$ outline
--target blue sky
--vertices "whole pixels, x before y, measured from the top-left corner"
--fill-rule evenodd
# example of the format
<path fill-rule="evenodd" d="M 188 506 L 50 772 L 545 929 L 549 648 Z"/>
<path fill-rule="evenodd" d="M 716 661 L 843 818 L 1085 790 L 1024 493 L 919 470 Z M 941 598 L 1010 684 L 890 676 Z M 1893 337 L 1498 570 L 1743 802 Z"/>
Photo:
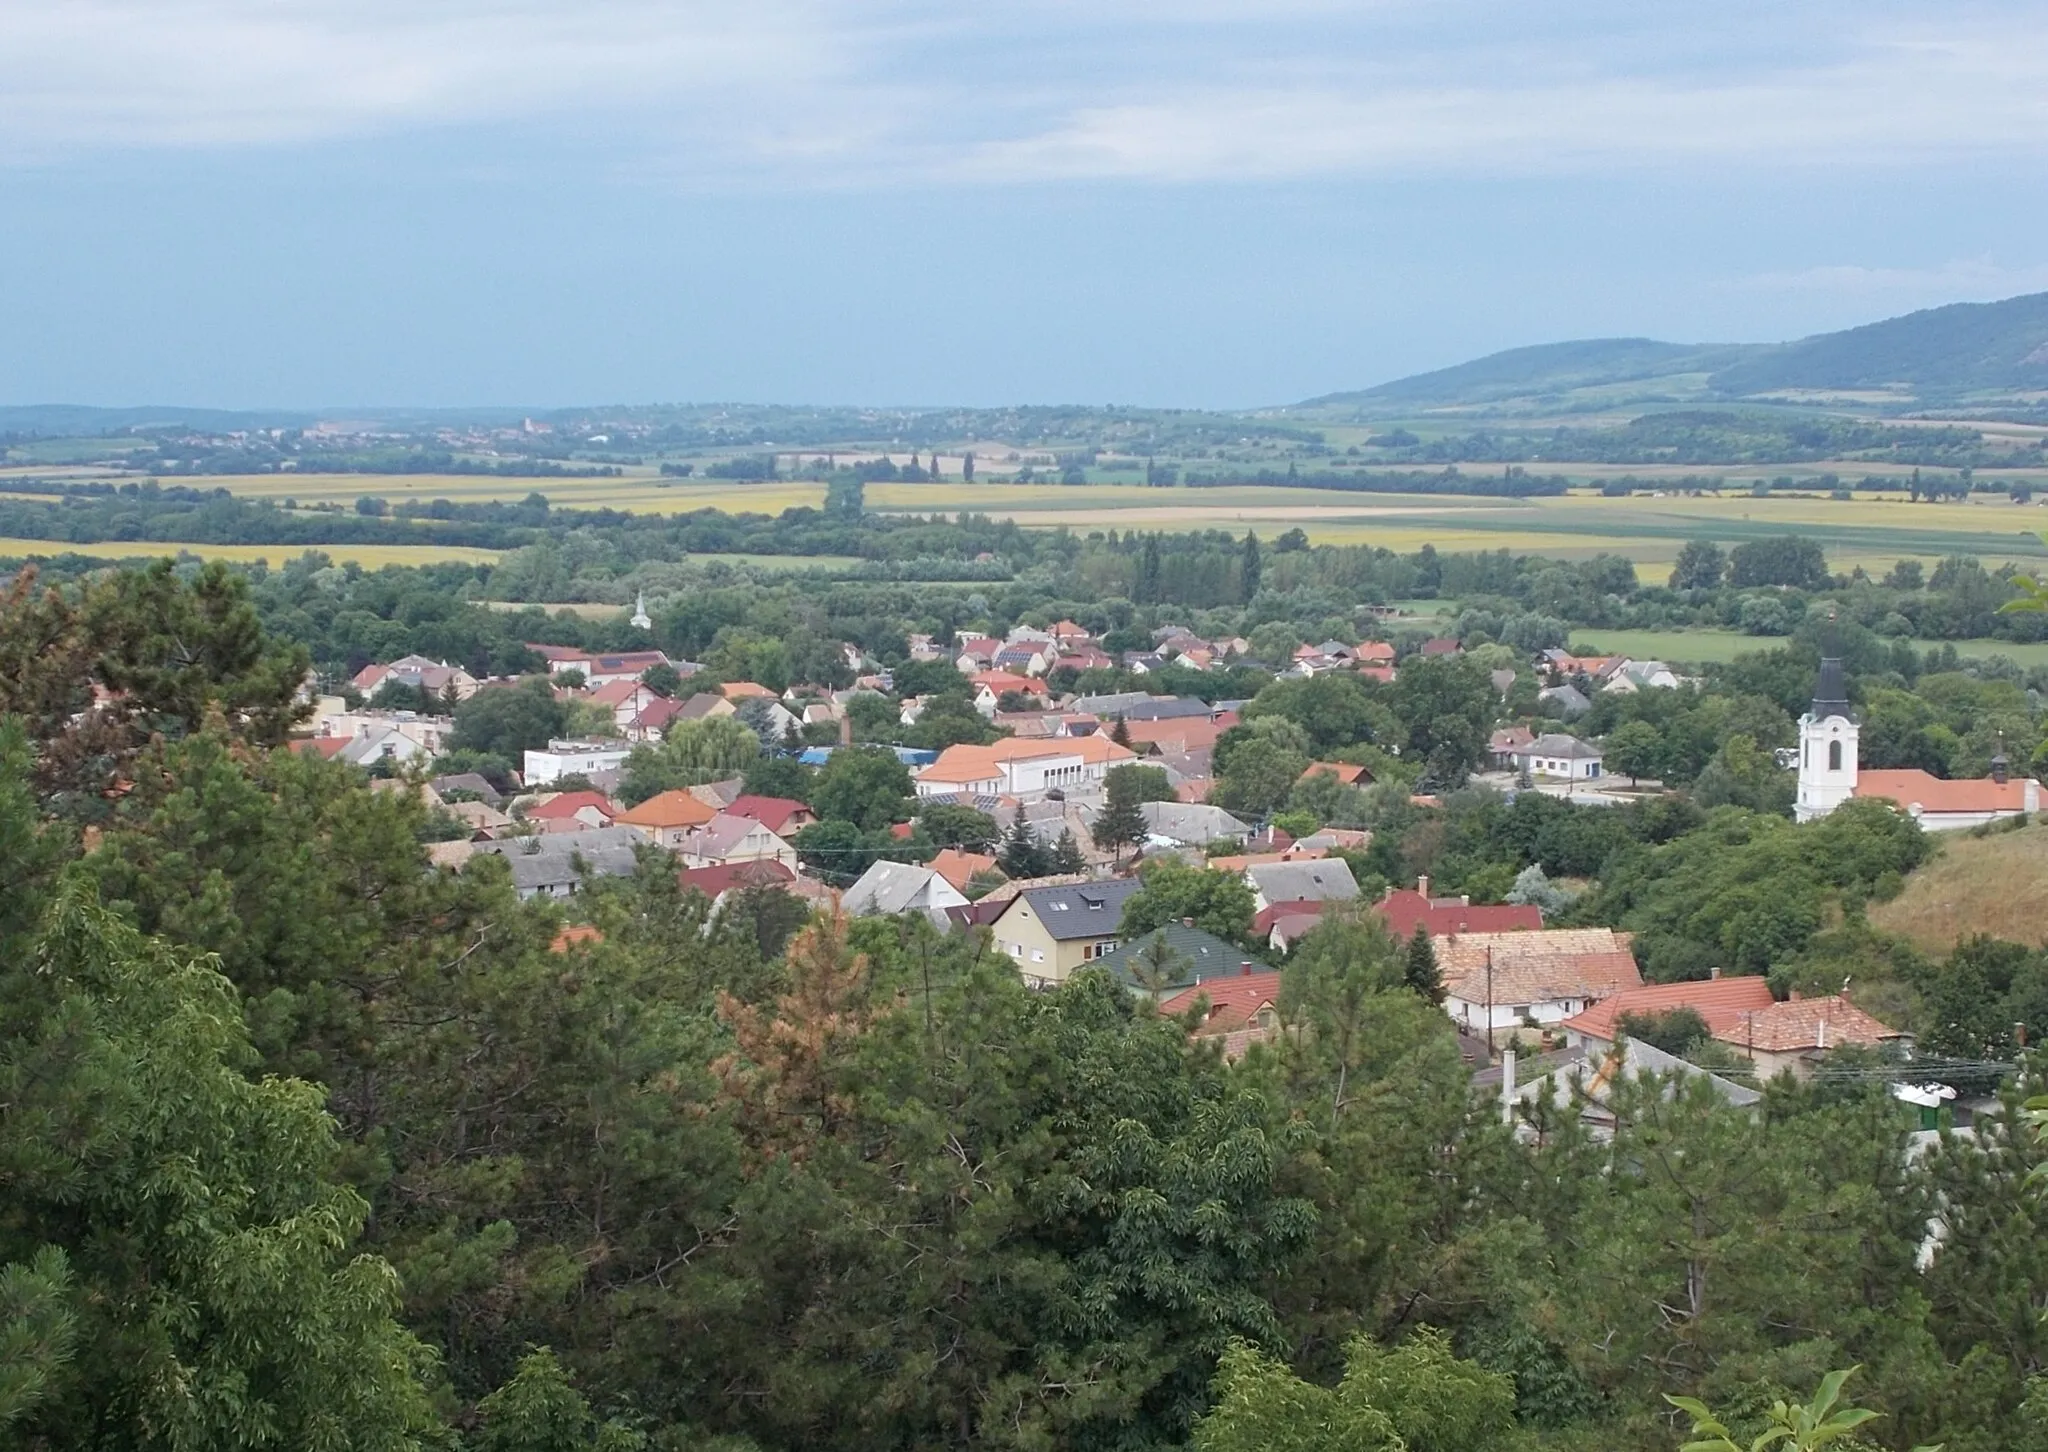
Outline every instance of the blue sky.
<path fill-rule="evenodd" d="M 0 402 L 184 403 L 234 407 L 714 400 L 904 403 L 1102 402 L 1248 406 L 1350 388 L 1518 344 L 1619 333 L 1707 341 L 1789 338 L 1938 303 L 2048 289 L 2048 5 L 1557 0 L 1532 6 L 1445 0 L 1033 0 L 975 5 L 889 0 L 0 0 Z"/>

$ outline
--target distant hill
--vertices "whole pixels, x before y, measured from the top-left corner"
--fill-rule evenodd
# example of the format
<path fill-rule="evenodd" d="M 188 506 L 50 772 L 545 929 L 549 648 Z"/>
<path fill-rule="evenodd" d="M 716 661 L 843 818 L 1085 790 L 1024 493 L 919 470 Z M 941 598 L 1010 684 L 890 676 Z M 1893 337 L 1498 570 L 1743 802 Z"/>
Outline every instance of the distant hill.
<path fill-rule="evenodd" d="M 1900 385 L 1925 398 L 1973 393 L 2048 389 L 2048 292 L 1991 303 L 1948 305 L 1760 351 L 1717 372 L 1711 380 L 1716 391 L 1732 397 L 1787 390 L 1871 390 Z"/>
<path fill-rule="evenodd" d="M 1596 339 L 1519 348 L 1372 387 L 1308 400 L 1288 412 L 1327 416 L 1349 412 L 1366 417 L 1439 409 L 1492 413 L 1589 410 L 1646 403 L 1723 401 L 1783 394 L 1890 392 L 1898 405 L 1995 400 L 2048 391 L 2048 292 L 1983 304 L 1954 304 L 1784 344 L 1687 345 L 1644 339 Z"/>
<path fill-rule="evenodd" d="M 1767 349 L 1752 345 L 1683 345 L 1638 338 L 1584 340 L 1522 347 L 1358 391 L 1327 395 L 1298 405 L 1303 409 L 1360 404 L 1426 407 L 1488 403 L 1694 375 L 1708 376 Z"/>

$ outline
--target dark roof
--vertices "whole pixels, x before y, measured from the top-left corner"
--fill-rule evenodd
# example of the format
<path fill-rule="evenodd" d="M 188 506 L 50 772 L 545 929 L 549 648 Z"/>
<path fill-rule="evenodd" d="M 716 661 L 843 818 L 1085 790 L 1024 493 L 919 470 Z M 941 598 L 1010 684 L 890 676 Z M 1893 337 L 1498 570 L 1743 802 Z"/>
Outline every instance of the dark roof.
<path fill-rule="evenodd" d="M 1847 719 L 1850 715 L 1843 660 L 1836 657 L 1827 657 L 1821 661 L 1811 708 L 1812 717 L 1819 722 L 1835 715 Z"/>
<path fill-rule="evenodd" d="M 1122 984 L 1151 991 L 1172 991 L 1215 979 L 1270 971 L 1270 966 L 1243 949 L 1204 930 L 1179 923 L 1171 923 L 1120 945 L 1098 959 L 1094 965 L 1109 971 Z M 1146 969 L 1152 943 L 1163 938 L 1175 956 L 1173 976 L 1165 984 L 1147 985 L 1140 976 Z"/>
<path fill-rule="evenodd" d="M 1143 887 L 1137 879 L 1121 878 L 1095 882 L 1027 889 L 1019 894 L 1056 940 L 1100 937 L 1118 930 L 1126 902 Z"/>

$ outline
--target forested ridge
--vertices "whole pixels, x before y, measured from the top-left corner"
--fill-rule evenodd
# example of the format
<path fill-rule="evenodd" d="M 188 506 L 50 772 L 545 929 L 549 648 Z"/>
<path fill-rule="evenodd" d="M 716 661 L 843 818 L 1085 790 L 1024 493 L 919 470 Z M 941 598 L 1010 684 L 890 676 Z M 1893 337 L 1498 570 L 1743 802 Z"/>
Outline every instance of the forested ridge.
<path fill-rule="evenodd" d="M 1811 1084 L 1771 1083 L 1756 1115 L 1731 1110 L 1698 1080 L 1620 1085 L 1613 1142 L 1593 1140 L 1569 1106 L 1535 1106 L 1520 1138 L 1473 1091 L 1447 1016 L 1411 982 L 1405 946 L 1362 924 L 1334 921 L 1288 959 L 1281 1009 L 1293 1030 L 1230 1065 L 1098 972 L 1037 995 L 981 940 L 908 919 L 798 920 L 744 895 L 716 915 L 653 853 L 635 877 L 591 884 L 574 905 L 602 937 L 557 950 L 563 905 L 518 901 L 497 859 L 431 871 L 421 799 L 283 747 L 309 651 L 264 627 L 249 579 L 218 566 L 18 579 L 0 605 L 0 1247 L 0 1429 L 23 1447 L 702 1448 L 1669 1448 L 1691 1430 L 1664 1394 L 1700 1395 L 1747 1440 L 1782 1395 L 1803 1401 L 1829 1370 L 1862 1366 L 1847 1395 L 1881 1415 L 1854 1432 L 1872 1447 L 2048 1448 L 2038 1141 L 2019 1104 L 2026 1076 L 1975 1133 L 1908 1151 L 1911 1122 L 1852 1056 Z M 1684 977 L 1700 944 L 1767 941 L 1760 964 L 1824 981 L 1871 948 L 1859 906 L 1925 857 L 1919 829 L 1874 805 L 1794 828 L 1714 741 L 1766 730 L 1801 662 L 1764 658 L 1653 723 L 1672 749 L 1701 736 L 1720 786 L 1602 815 L 1545 798 L 1453 793 L 1442 809 L 1377 801 L 1373 868 L 1471 879 L 1538 868 L 1601 882 L 1570 914 L 1637 927 L 1654 973 Z M 1263 698 L 1238 753 L 1314 749 L 1316 731 L 1403 733 L 1424 758 L 1461 759 L 1459 704 L 1480 671 L 1455 662 L 1413 672 L 1408 697 L 1313 682 Z M 2023 996 L 2048 973 L 2037 952 L 1977 949 L 1983 972 Z M 1937 965 L 1899 959 L 1897 989 L 1942 1022 Z M 1962 711 L 1915 671 L 1887 688 Z"/>

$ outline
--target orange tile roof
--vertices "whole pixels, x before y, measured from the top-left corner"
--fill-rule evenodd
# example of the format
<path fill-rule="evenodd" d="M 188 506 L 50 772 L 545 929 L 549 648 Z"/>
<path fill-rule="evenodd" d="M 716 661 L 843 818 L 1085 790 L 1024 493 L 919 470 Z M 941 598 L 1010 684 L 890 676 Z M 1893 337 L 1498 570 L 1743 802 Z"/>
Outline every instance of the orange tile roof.
<path fill-rule="evenodd" d="M 616 816 L 614 823 L 656 829 L 700 826 L 709 822 L 716 813 L 714 808 L 683 788 L 663 792 Z"/>
<path fill-rule="evenodd" d="M 1663 1014 L 1682 1007 L 1696 1011 L 1715 1034 L 1740 1020 L 1744 1014 L 1769 1008 L 1774 1001 L 1766 980 L 1762 976 L 1748 975 L 1629 988 L 1601 1001 L 1563 1023 L 1563 1027 L 1611 1042 L 1619 1019 L 1626 1014 Z"/>
<path fill-rule="evenodd" d="M 567 953 L 574 945 L 603 943 L 604 935 L 598 928 L 587 924 L 572 924 L 561 930 L 550 943 L 550 951 L 558 954 Z"/>
<path fill-rule="evenodd" d="M 1211 870 L 1236 873 L 1241 873 L 1252 867 L 1265 866 L 1282 863 L 1321 859 L 1328 856 L 1328 848 L 1315 847 L 1311 848 L 1292 848 L 1287 851 L 1212 857 L 1204 864 Z"/>
<path fill-rule="evenodd" d="M 1362 776 L 1369 783 L 1373 778 L 1366 767 L 1349 763 L 1313 762 L 1302 772 L 1300 780 L 1305 780 L 1319 773 L 1333 774 L 1342 785 L 1355 785 Z"/>
<path fill-rule="evenodd" d="M 778 698 L 778 694 L 766 687 L 750 681 L 727 682 L 718 689 L 727 700 L 750 698 Z"/>
<path fill-rule="evenodd" d="M 1220 1012 L 1232 1009 L 1248 1016 L 1267 1004 L 1276 1001 L 1280 993 L 1282 974 L 1276 970 L 1209 979 L 1164 999 L 1159 1006 L 1162 1013 L 1176 1015 L 1187 1012 L 1200 998 L 1209 1001 L 1211 1020 Z"/>
<path fill-rule="evenodd" d="M 1001 762 L 1052 756 L 1076 756 L 1088 764 L 1119 762 L 1134 759 L 1134 753 L 1104 735 L 1057 738 L 1010 738 L 985 746 L 959 744 L 946 748 L 936 761 L 919 773 L 919 780 L 975 782 L 999 777 Z"/>
<path fill-rule="evenodd" d="M 995 870 L 997 860 L 991 855 L 968 853 L 952 846 L 940 851 L 927 865 L 956 890 L 963 891 L 971 880 L 979 874 Z"/>
<path fill-rule="evenodd" d="M 1853 794 L 1858 797 L 1885 798 L 1908 810 L 1916 806 L 1929 813 L 1977 813 L 2025 810 L 2025 779 L 2016 777 L 2001 784 L 1989 778 L 1945 781 L 1919 769 L 1860 770 Z"/>
<path fill-rule="evenodd" d="M 1567 999 L 1599 999 L 1643 984 L 1631 950 L 1632 935 L 1605 928 L 1588 929 L 1546 929 L 1450 935 L 1433 941 L 1437 960 L 1447 992 L 1469 1003 L 1488 1001 L 1488 962 L 1491 955 L 1491 1000 L 1498 1005 L 1519 1005 Z"/>
<path fill-rule="evenodd" d="M 1742 1014 L 1725 1029 L 1716 1028 L 1715 1038 L 1734 1047 L 1764 1052 L 1791 1053 L 1850 1045 L 1872 1046 L 1904 1036 L 1838 995 L 1819 999 L 1792 999 Z"/>

